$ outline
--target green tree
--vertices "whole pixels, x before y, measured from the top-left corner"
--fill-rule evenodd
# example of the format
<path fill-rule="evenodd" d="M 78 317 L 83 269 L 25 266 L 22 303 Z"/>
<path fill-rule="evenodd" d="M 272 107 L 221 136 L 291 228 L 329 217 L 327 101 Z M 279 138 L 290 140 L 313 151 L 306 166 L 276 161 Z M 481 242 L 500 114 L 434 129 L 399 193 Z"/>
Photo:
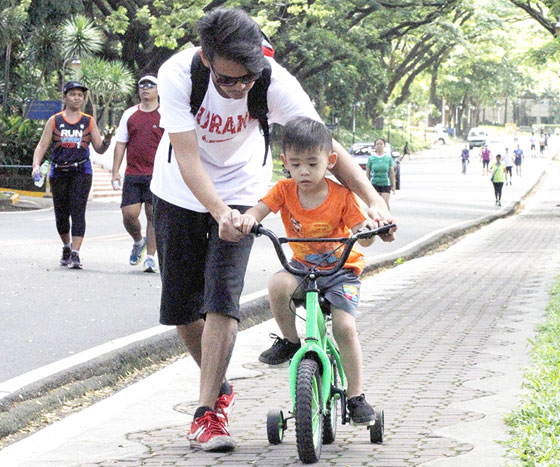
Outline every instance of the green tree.
<path fill-rule="evenodd" d="M 12 0 L 9 5 L 0 11 L 0 44 L 4 49 L 4 54 L 5 60 L 3 78 L 4 76 L 4 89 L 2 103 L 2 109 L 6 112 L 10 85 L 10 75 L 12 52 L 13 47 L 16 42 L 20 41 L 25 30 L 26 16 L 25 4 L 16 5 L 16 1 Z"/>
<path fill-rule="evenodd" d="M 89 88 L 88 95 L 88 100 L 92 103 L 93 117 L 97 120 L 100 108 L 102 112 L 97 124 L 102 128 L 108 123 L 108 117 L 112 104 L 116 101 L 124 99 L 134 92 L 135 86 L 135 80 L 133 74 L 123 63 L 117 60 L 109 61 L 99 57 L 87 57 L 81 61 L 80 67 L 72 72 L 72 78 L 80 81 Z"/>

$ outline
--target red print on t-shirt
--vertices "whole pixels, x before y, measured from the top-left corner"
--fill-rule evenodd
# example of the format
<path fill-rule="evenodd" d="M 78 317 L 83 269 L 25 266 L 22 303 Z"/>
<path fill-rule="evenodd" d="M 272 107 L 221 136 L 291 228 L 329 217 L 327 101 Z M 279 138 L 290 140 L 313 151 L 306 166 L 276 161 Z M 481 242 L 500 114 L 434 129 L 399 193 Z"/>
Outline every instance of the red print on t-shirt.
<path fill-rule="evenodd" d="M 203 140 L 207 142 L 212 143 L 227 141 L 233 138 L 235 134 L 247 128 L 247 124 L 252 118 L 248 112 L 242 115 L 223 117 L 219 114 L 208 111 L 203 107 L 201 106 L 197 115 L 196 120 L 201 129 L 207 129 L 208 133 L 213 133 L 217 135 L 231 135 L 231 137 L 224 139 L 210 139 L 203 136 Z"/>

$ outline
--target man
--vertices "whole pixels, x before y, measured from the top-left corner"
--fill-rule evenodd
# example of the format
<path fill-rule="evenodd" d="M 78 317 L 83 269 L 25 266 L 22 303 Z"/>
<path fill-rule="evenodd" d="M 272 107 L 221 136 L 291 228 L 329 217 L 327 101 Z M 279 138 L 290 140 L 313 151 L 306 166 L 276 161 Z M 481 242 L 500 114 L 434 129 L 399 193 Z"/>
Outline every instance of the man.
<path fill-rule="evenodd" d="M 118 189 L 120 185 L 120 176 L 119 171 L 126 151 L 127 159 L 121 205 L 124 226 L 134 241 L 129 261 L 132 266 L 140 263 L 147 248 L 147 256 L 143 265 L 144 272 L 156 272 L 155 254 L 156 250 L 156 244 L 152 216 L 153 209 L 150 185 L 156 151 L 164 131 L 159 126 L 160 119 L 157 84 L 157 77 L 146 75 L 138 81 L 139 94 L 141 102 L 125 111 L 121 119 L 116 135 L 116 142 L 112 173 L 113 189 Z M 139 218 L 143 202 L 147 220 L 146 237 L 142 237 L 142 227 Z"/>
<path fill-rule="evenodd" d="M 263 55 L 261 32 L 256 23 L 243 11 L 235 9 L 217 9 L 200 19 L 198 27 L 202 48 L 192 48 L 180 52 L 163 64 L 158 73 L 162 121 L 165 132 L 157 152 L 151 188 L 154 195 L 154 221 L 162 281 L 160 323 L 175 325 L 187 348 L 201 369 L 199 401 L 188 437 L 192 446 L 210 451 L 234 449 L 235 444 L 227 430 L 228 419 L 236 397 L 225 377 L 235 341 L 240 315 L 239 299 L 253 238 L 241 232 L 240 214 L 252 206 L 266 193 L 271 173 L 271 157 L 263 167 L 263 140 L 257 120 L 250 117 L 247 102 L 249 92 L 262 78 L 262 71 L 268 65 L 271 69 L 271 79 L 267 94 L 268 122 L 283 124 L 297 115 L 320 120 L 309 98 L 294 77 L 272 59 Z M 367 203 L 369 216 L 379 223 L 390 221 L 391 217 L 383 200 L 373 189 L 363 172 L 338 142 L 333 143 L 340 157 L 332 171 Z M 196 116 L 191 113 L 191 63 L 198 53 L 210 76 L 208 87 Z"/>

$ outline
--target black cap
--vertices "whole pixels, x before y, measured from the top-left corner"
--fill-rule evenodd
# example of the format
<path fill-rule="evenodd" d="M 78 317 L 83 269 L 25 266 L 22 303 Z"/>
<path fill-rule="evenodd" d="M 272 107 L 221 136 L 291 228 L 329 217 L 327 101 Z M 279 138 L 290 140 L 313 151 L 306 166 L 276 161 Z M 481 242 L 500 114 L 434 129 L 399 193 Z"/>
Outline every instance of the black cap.
<path fill-rule="evenodd" d="M 69 90 L 73 89 L 78 88 L 85 92 L 89 89 L 88 88 L 78 81 L 70 81 L 65 84 L 63 90 L 63 94 L 66 94 Z"/>

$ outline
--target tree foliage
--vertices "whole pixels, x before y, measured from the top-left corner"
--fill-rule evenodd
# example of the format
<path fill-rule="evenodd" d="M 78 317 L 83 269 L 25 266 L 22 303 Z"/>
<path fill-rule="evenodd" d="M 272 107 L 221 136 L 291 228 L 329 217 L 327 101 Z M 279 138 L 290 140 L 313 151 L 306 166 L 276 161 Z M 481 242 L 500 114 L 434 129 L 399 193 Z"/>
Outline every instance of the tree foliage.
<path fill-rule="evenodd" d="M 7 102 L 17 110 L 30 95 L 52 97 L 63 77 L 64 60 L 75 55 L 94 55 L 96 60 L 83 59 L 84 67 L 92 66 L 96 73 L 119 59 L 130 72 L 132 81 L 149 72 L 157 72 L 161 64 L 179 49 L 198 43 L 196 25 L 202 15 L 216 7 L 240 7 L 254 17 L 275 47 L 277 60 L 298 78 L 326 120 L 338 120 L 348 128 L 354 114 L 360 121 L 381 126 L 386 118 L 400 113 L 412 101 L 414 116 L 427 109 L 436 119 L 443 98 L 457 116 L 468 108 L 479 108 L 506 96 L 512 97 L 526 91 L 531 84 L 526 71 L 558 59 L 560 54 L 554 28 L 560 13 L 560 3 L 556 0 L 286 0 L 123 0 L 0 0 L 0 54 L 11 59 L 4 72 L 3 88 L 8 91 L 10 78 L 15 84 Z M 520 43 L 520 53 L 506 44 L 519 44 L 515 37 L 523 31 L 517 25 L 528 18 L 552 36 L 530 46 Z M 73 50 L 65 41 L 61 51 L 53 38 L 59 28 L 74 28 Z M 126 93 L 114 92 L 107 98 L 92 99 L 105 117 L 106 103 L 125 98 Z M 15 6 L 21 11 L 18 33 L 3 19 Z M 103 33 L 94 40 L 90 33 L 99 29 Z M 82 73 L 81 79 L 88 80 L 88 73 Z M 83 15 L 77 24 L 76 15 Z"/>

